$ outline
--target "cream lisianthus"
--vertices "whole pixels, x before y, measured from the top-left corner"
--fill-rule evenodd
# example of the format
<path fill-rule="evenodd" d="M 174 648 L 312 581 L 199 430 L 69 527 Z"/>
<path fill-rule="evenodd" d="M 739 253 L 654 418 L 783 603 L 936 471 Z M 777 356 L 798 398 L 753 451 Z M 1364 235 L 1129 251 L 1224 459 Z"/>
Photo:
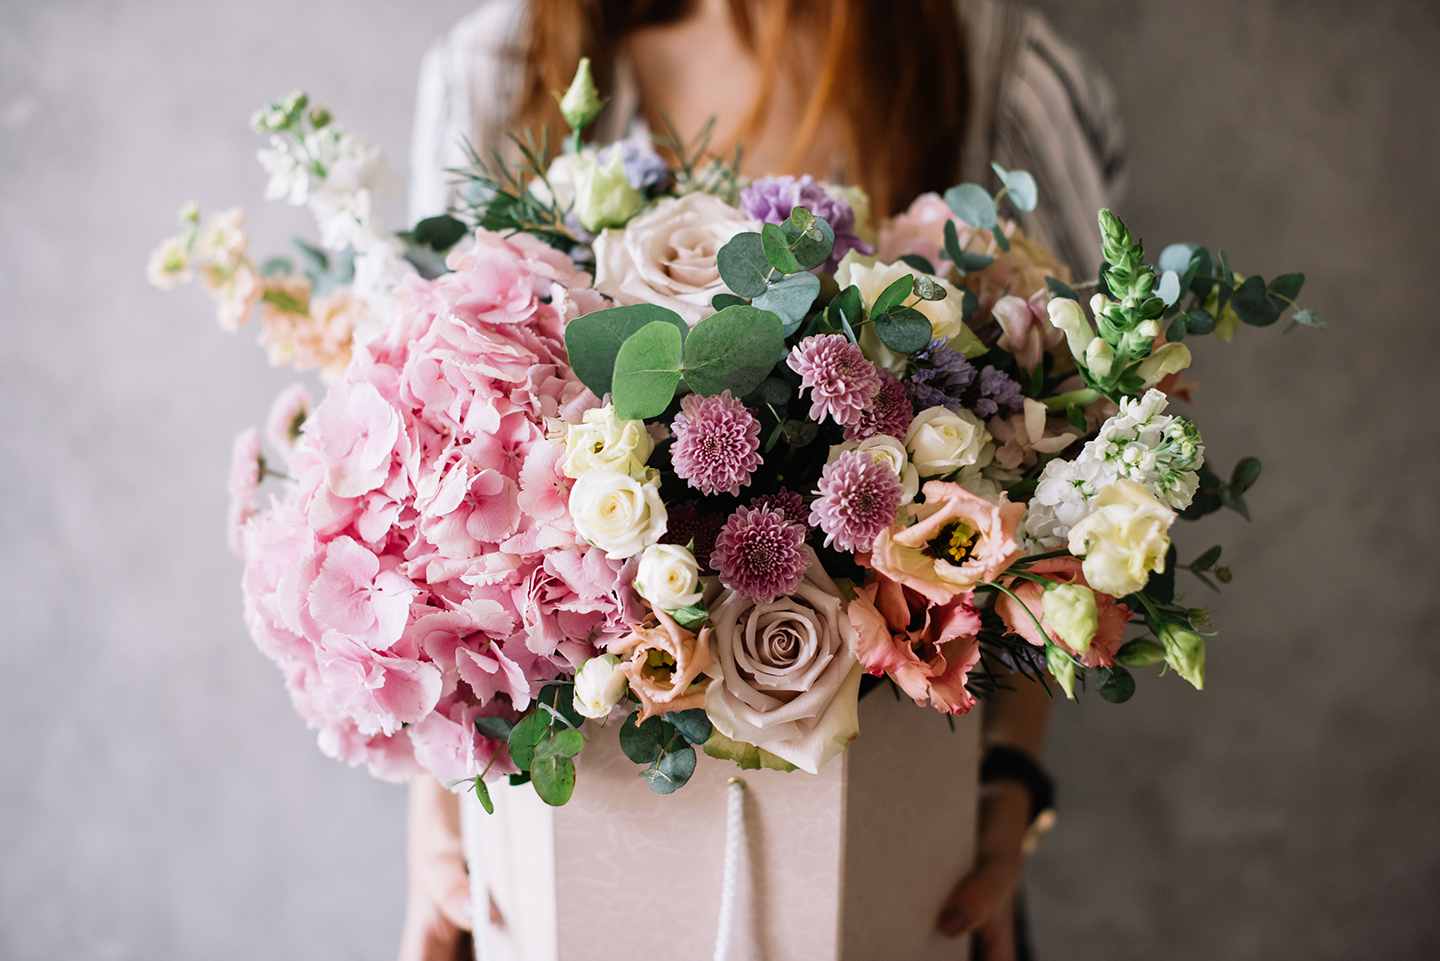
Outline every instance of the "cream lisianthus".
<path fill-rule="evenodd" d="M 876 434 L 859 441 L 845 441 L 830 448 L 826 464 L 834 463 L 840 456 L 853 450 L 858 450 L 870 456 L 874 463 L 885 465 L 893 470 L 902 483 L 902 506 L 913 501 L 919 489 L 919 475 L 915 466 L 911 463 L 903 442 L 897 438 L 886 434 Z"/>
<path fill-rule="evenodd" d="M 654 441 L 641 420 L 623 420 L 616 416 L 612 404 L 584 411 L 582 423 L 569 425 L 565 438 L 567 454 L 564 473 L 571 478 L 578 478 L 593 469 L 602 469 L 640 477 L 645 474 L 647 461 L 654 449 Z"/>
<path fill-rule="evenodd" d="M 641 556 L 634 584 L 636 590 L 657 609 L 669 612 L 697 604 L 702 598 L 698 563 L 690 550 L 683 546 L 672 544 L 655 544 L 646 548 Z"/>
<path fill-rule="evenodd" d="M 647 547 L 658 542 L 666 530 L 667 511 L 658 491 L 658 472 L 642 481 L 625 474 L 608 470 L 590 470 L 577 480 L 570 491 L 569 512 L 580 535 L 612 559 L 625 559 L 640 553 Z"/>
<path fill-rule="evenodd" d="M 615 149 L 610 152 L 609 160 L 602 164 L 593 158 L 582 158 L 576 161 L 574 168 L 575 198 L 574 212 L 586 230 L 594 232 L 607 228 L 622 226 L 639 212 L 644 204 L 644 196 L 629 184 L 624 166 L 622 150 Z"/>
<path fill-rule="evenodd" d="M 978 463 L 991 439 L 983 423 L 972 412 L 965 410 L 954 412 L 943 406 L 935 406 L 920 412 L 911 423 L 904 440 L 905 446 L 920 477 L 933 477 L 946 475 Z"/>
<path fill-rule="evenodd" d="M 607 654 L 585 660 L 575 674 L 573 700 L 575 709 L 583 716 L 594 719 L 605 718 L 619 701 L 626 691 L 627 677 L 621 667 L 620 658 Z"/>
<path fill-rule="evenodd" d="M 1072 554 L 1083 557 L 1083 574 L 1094 589 L 1119 597 L 1141 590 L 1148 581 L 1150 573 L 1162 573 L 1170 543 L 1169 530 L 1177 515 L 1158 500 L 1144 487 L 1132 481 L 1118 480 L 1099 491 L 1094 502 L 1094 510 L 1070 529 L 1068 546 Z"/>
<path fill-rule="evenodd" d="M 1082 654 L 1088 650 L 1098 631 L 1098 607 L 1093 589 L 1081 584 L 1056 582 L 1041 593 L 1041 604 L 1044 621 L 1063 642 L 1076 652 Z"/>

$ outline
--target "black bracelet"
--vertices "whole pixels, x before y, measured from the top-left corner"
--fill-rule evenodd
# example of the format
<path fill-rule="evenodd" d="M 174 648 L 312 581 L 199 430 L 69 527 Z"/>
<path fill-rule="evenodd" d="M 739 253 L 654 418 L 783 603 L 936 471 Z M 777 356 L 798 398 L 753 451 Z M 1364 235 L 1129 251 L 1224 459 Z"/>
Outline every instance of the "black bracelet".
<path fill-rule="evenodd" d="M 1054 782 L 1038 763 L 1024 751 L 1002 745 L 992 745 L 987 748 L 980 767 L 980 783 L 989 783 L 1000 780 L 1013 780 L 1022 785 L 1028 793 L 1030 802 L 1029 822 L 1033 824 L 1045 811 L 1050 811 L 1052 820 L 1055 803 Z"/>

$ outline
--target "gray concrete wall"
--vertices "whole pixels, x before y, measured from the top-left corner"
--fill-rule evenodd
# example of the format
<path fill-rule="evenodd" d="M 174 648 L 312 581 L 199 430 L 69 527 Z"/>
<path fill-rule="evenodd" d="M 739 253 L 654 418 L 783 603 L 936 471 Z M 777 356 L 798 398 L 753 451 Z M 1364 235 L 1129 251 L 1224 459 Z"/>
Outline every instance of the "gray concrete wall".
<path fill-rule="evenodd" d="M 391 958 L 402 901 L 402 791 L 323 758 L 239 622 L 238 562 L 223 549 L 224 478 L 231 436 L 262 417 L 270 396 L 291 378 L 268 368 L 246 334 L 223 336 L 197 290 L 163 296 L 143 284 L 144 257 L 183 200 L 248 209 L 257 251 L 276 251 L 306 219 L 262 198 L 248 113 L 267 98 L 303 86 L 382 147 L 403 175 L 415 66 L 427 40 L 467 7 L 465 0 L 413 2 L 0 2 L 0 708 L 0 957 L 8 959 Z M 1046 0 L 1052 20 L 1107 67 L 1129 118 L 1133 166 L 1128 218 L 1154 248 L 1180 238 L 1225 244 L 1242 270 L 1309 272 L 1306 300 L 1330 317 L 1329 333 L 1243 330 L 1236 345 L 1203 344 L 1195 412 L 1217 462 L 1259 453 L 1267 471 L 1250 498 L 1255 523 L 1229 516 L 1179 536 L 1187 552 L 1222 540 L 1237 580 L 1213 604 L 1221 636 L 1211 647 L 1209 689 L 1198 695 L 1173 678 L 1146 678 L 1127 707 L 1091 700 L 1059 710 L 1049 760 L 1061 784 L 1062 818 L 1029 872 L 1038 943 L 1044 959 L 1420 959 L 1440 955 L 1440 746 L 1433 707 L 1437 698 L 1437 326 L 1422 287 L 1436 276 L 1440 148 L 1440 16 L 1428 1 Z"/>

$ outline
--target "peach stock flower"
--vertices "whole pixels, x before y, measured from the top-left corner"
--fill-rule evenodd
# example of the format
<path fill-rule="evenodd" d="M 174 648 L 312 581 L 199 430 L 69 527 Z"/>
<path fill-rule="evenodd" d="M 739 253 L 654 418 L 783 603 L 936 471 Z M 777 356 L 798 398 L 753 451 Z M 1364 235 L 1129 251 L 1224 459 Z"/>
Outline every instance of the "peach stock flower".
<path fill-rule="evenodd" d="M 709 628 L 703 628 L 698 637 L 680 626 L 663 611 L 655 611 L 658 625 L 633 627 L 630 635 L 611 641 L 607 648 L 608 653 L 627 657 L 619 669 L 627 676 L 631 691 L 641 703 L 639 722 L 672 711 L 682 711 L 703 707 L 705 702 L 705 687 L 695 688 L 694 683 L 713 662 L 709 648 Z"/>
<path fill-rule="evenodd" d="M 926 597 L 932 605 L 945 605 L 957 595 L 1000 575 L 1021 552 L 1015 538 L 1018 524 L 1025 511 L 1024 505 L 1010 503 L 1003 494 L 996 505 L 953 483 L 930 481 L 923 488 L 925 503 L 910 505 L 906 512 L 916 520 L 908 527 L 897 526 L 882 532 L 875 540 L 869 563 L 880 573 Z"/>

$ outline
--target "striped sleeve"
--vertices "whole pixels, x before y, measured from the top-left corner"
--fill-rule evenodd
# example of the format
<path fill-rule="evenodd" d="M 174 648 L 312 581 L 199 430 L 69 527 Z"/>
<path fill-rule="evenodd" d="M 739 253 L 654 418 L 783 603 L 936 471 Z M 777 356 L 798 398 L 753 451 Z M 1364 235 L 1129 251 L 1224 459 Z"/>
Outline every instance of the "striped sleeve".
<path fill-rule="evenodd" d="M 1040 14 L 1025 12 L 1003 75 L 999 78 L 991 129 L 991 158 L 1007 168 L 1028 170 L 1036 177 L 1040 202 L 1036 211 L 1019 216 L 1023 228 L 1070 266 L 1078 280 L 1092 277 L 1100 265 L 1100 237 L 1096 217 L 1099 208 L 1114 205 L 1123 191 L 1125 175 L 1125 137 L 1116 99 L 1106 80 L 1073 48 L 1059 39 Z"/>

